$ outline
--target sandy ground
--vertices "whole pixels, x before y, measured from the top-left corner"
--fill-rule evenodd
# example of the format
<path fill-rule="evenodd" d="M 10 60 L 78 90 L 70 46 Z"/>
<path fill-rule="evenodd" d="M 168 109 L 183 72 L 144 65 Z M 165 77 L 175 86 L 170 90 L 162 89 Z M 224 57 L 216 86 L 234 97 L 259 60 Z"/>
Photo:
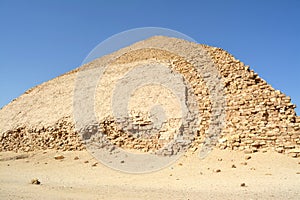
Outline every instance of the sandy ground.
<path fill-rule="evenodd" d="M 99 163 L 95 166 L 91 166 L 97 161 L 87 151 L 67 152 L 59 152 L 51 150 L 28 153 L 0 152 L 0 199 L 187 199 L 300 199 L 300 160 L 276 153 L 254 153 L 249 160 L 245 159 L 246 154 L 239 152 L 233 152 L 225 150 L 215 150 L 203 160 L 198 159 L 196 154 L 182 157 L 175 163 L 159 171 L 146 174 L 129 174 L 113 170 Z M 37 178 L 42 182 L 39 186 L 30 183 L 33 178 Z M 64 155 L 65 159 L 59 160 L 53 159 L 56 154 Z M 241 183 L 245 183 L 246 187 L 241 187 Z M 80 159 L 74 161 L 76 156 Z M 218 168 L 222 171 L 217 173 Z M 233 164 L 237 168 L 232 168 Z"/>

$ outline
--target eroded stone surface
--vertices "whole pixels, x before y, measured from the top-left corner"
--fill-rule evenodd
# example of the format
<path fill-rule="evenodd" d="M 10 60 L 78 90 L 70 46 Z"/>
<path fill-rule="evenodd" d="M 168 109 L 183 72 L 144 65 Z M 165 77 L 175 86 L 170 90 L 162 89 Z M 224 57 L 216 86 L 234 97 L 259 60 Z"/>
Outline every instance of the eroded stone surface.
<path fill-rule="evenodd" d="M 247 66 L 222 49 L 203 45 L 199 45 L 208 53 L 215 64 L 222 78 L 226 100 L 226 124 L 220 135 L 217 147 L 223 149 L 227 148 L 251 153 L 262 150 L 263 151 L 274 150 L 280 153 L 286 153 L 293 157 L 300 157 L 300 118 L 296 116 L 291 99 L 269 85 Z M 84 144 L 75 129 L 72 106 L 77 69 L 49 81 L 29 90 L 0 110 L 0 135 L 1 151 L 32 151 L 38 149 L 46 149 L 50 148 L 67 150 L 84 149 Z M 193 62 L 173 53 L 161 49 L 149 48 L 149 44 L 168 43 L 175 46 L 180 40 L 161 37 L 154 37 L 118 51 L 113 54 L 121 54 L 119 58 L 110 63 L 112 71 L 107 71 L 106 81 L 107 87 L 113 86 L 115 75 L 126 72 L 126 70 L 132 69 L 140 63 L 158 62 L 167 66 L 173 71 L 182 75 L 189 87 L 191 93 L 196 99 L 201 120 L 191 144 L 191 149 L 195 149 L 203 143 L 208 128 L 210 124 L 211 110 L 211 101 L 209 91 L 205 81 L 206 74 L 198 74 Z M 116 125 L 117 120 L 105 111 L 106 115 L 99 119 L 98 126 L 106 129 L 107 137 L 113 144 L 126 149 L 132 149 L 144 152 L 149 152 L 159 149 L 176 135 L 176 131 L 167 126 L 156 134 L 152 134 L 147 138 L 132 136 Z M 128 126 L 135 123 L 139 127 L 144 127 L 151 126 L 151 121 L 144 112 L 140 119 L 134 115 L 126 122 Z M 97 59 L 85 65 L 81 69 L 91 68 L 113 56 L 110 55 Z M 105 107 L 102 100 L 98 98 L 97 94 L 101 95 L 101 87 L 96 95 L 96 112 L 99 106 Z M 90 134 L 93 135 L 93 129 L 91 125 Z M 189 51 L 189 49 L 182 49 L 182 51 Z M 171 118 L 176 121 L 181 119 Z"/>

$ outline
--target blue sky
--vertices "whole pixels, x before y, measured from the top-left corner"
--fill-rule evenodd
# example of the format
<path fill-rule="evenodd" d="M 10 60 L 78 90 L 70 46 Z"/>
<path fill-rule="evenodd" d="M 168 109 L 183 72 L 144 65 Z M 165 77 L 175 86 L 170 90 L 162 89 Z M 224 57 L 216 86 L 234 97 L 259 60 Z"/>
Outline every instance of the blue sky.
<path fill-rule="evenodd" d="M 264 79 L 275 88 L 280 90 L 292 98 L 292 102 L 298 105 L 297 112 L 300 116 L 300 82 L 299 78 L 300 72 L 300 1 L 296 0 L 227 0 L 183 1 L 142 0 L 114 1 L 54 0 L 25 1 L 5 0 L 0 0 L 0 108 L 30 88 L 73 69 L 79 66 L 90 51 L 101 42 L 113 35 L 129 29 L 143 27 L 162 27 L 172 29 L 183 33 L 193 38 L 199 43 L 220 47 L 228 51 L 253 69 Z"/>

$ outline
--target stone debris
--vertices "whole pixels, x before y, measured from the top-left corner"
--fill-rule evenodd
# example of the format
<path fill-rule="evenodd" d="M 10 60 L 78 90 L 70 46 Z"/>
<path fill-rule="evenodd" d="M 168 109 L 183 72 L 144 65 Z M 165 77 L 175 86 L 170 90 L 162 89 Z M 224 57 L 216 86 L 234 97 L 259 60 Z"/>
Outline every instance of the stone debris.
<path fill-rule="evenodd" d="M 35 178 L 31 180 L 31 184 L 38 185 L 42 184 L 41 183 L 37 178 Z"/>
<path fill-rule="evenodd" d="M 83 150 L 84 148 L 82 142 L 79 138 L 78 134 L 74 130 L 74 124 L 70 122 L 68 117 L 68 119 L 63 117 L 63 118 L 57 121 L 54 125 L 46 127 L 37 127 L 33 128 L 31 127 L 27 127 L 26 125 L 18 127 L 12 130 L 7 131 L 4 133 L 0 133 L 0 137 L 1 151 L 14 151 L 27 152 L 37 150 L 55 149 L 58 150 Z"/>
<path fill-rule="evenodd" d="M 246 184 L 245 183 L 241 183 L 240 187 L 241 186 L 242 187 L 246 187 Z"/>
<path fill-rule="evenodd" d="M 252 154 L 253 152 L 254 151 L 247 149 L 249 150 L 245 150 L 244 153 L 247 154 Z"/>
<path fill-rule="evenodd" d="M 63 155 L 58 155 L 54 156 L 55 160 L 61 160 L 65 158 Z"/>
<path fill-rule="evenodd" d="M 291 98 L 267 84 L 263 79 L 246 65 L 222 49 L 203 45 L 188 46 L 188 42 L 177 39 L 158 36 L 141 42 L 116 52 L 110 55 L 121 54 L 118 58 L 111 63 L 111 67 L 118 70 L 110 72 L 112 78 L 133 63 L 157 62 L 166 65 L 173 71 L 182 75 L 186 81 L 189 89 L 186 95 L 196 99 L 198 106 L 190 105 L 193 109 L 198 111 L 201 116 L 201 121 L 198 125 L 193 117 L 187 123 L 183 125 L 183 129 L 189 133 L 188 138 L 179 138 L 174 145 L 161 149 L 166 144 L 176 139 L 180 133 L 175 127 L 182 119 L 174 117 L 169 119 L 153 134 L 148 131 L 157 129 L 148 113 L 140 113 L 132 109 L 127 119 L 114 119 L 109 113 L 94 126 L 84 127 L 86 134 L 80 135 L 75 126 L 72 112 L 74 84 L 77 72 L 81 69 L 91 68 L 105 61 L 107 57 L 97 59 L 81 67 L 31 89 L 9 104 L 0 109 L 0 151 L 14 151 L 27 152 L 38 150 L 54 149 L 59 150 L 84 150 L 86 142 L 94 142 L 97 148 L 107 147 L 113 153 L 116 147 L 144 152 L 155 152 L 160 150 L 159 154 L 168 156 L 190 148 L 193 153 L 203 144 L 211 119 L 212 109 L 210 96 L 207 84 L 204 80 L 212 74 L 199 74 L 193 60 L 189 60 L 163 49 L 165 44 L 170 44 L 178 46 L 178 50 L 185 52 L 197 47 L 206 51 L 217 68 L 224 86 L 224 92 L 226 96 L 226 123 L 216 143 L 216 148 L 242 151 L 246 154 L 257 152 L 275 151 L 296 158 L 300 157 L 300 117 L 295 114 L 295 105 L 291 103 Z M 102 131 L 114 146 L 109 148 L 101 137 L 97 137 L 95 127 Z M 143 48 L 149 44 L 161 45 L 162 49 L 154 48 Z M 107 83 L 114 83 L 111 79 Z M 180 45 L 186 45 L 186 49 Z M 187 105 L 191 103 L 187 99 Z"/>
<path fill-rule="evenodd" d="M 241 165 L 247 165 L 249 163 L 245 162 L 242 162 Z"/>
<path fill-rule="evenodd" d="M 245 156 L 245 160 L 250 160 L 252 157 L 250 155 L 246 155 L 248 156 Z"/>
<path fill-rule="evenodd" d="M 27 154 L 20 154 L 22 155 L 11 156 L 13 157 L 0 158 L 0 161 L 3 161 L 16 160 L 29 158 L 29 155 Z"/>

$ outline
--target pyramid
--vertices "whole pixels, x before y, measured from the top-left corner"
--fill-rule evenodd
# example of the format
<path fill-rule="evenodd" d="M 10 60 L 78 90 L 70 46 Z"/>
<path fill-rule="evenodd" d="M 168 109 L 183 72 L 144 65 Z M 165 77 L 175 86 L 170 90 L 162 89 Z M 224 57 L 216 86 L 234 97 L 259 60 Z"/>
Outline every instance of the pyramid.
<path fill-rule="evenodd" d="M 88 83 L 81 83 L 78 77 L 83 74 L 100 66 L 105 65 L 107 69 L 95 87 L 96 91 L 93 104 L 98 125 L 105 133 L 109 141 L 115 145 L 126 149 L 144 152 L 154 151 L 160 148 L 176 137 L 178 130 L 183 127 L 192 133 L 192 139 L 188 146 L 191 151 L 203 148 L 209 143 L 216 148 L 242 151 L 246 153 L 274 151 L 296 157 L 300 157 L 300 119 L 295 112 L 295 107 L 290 98 L 278 90 L 275 90 L 246 65 L 222 49 L 194 43 L 179 39 L 160 36 L 155 36 L 97 59 L 65 74 L 32 88 L 0 110 L 0 135 L 1 151 L 31 151 L 43 149 L 74 150 L 80 150 L 85 149 L 85 138 L 91 139 L 92 132 L 88 130 L 91 134 L 79 135 L 79 130 L 76 126 L 77 114 L 90 112 L 83 107 L 76 107 L 77 103 L 84 105 L 76 98 L 76 93 L 80 87 L 88 90 Z M 142 76 L 145 71 L 138 71 L 140 65 L 150 70 L 155 66 L 162 77 L 156 80 L 166 79 L 162 84 L 170 85 L 185 94 L 178 100 L 172 92 L 166 88 L 158 85 L 149 86 L 135 90 L 128 105 L 130 114 L 122 122 L 122 127 L 110 107 L 111 98 L 121 76 L 130 76 L 129 70 L 134 70 Z M 192 124 L 192 120 L 188 121 L 186 126 L 180 126 L 181 119 L 180 114 L 181 110 L 176 109 L 181 99 L 186 102 L 200 117 L 197 123 Z M 166 109 L 167 121 L 158 128 L 153 126 L 153 120 L 149 116 L 149 108 L 154 101 Z M 149 134 L 146 138 L 127 133 L 136 126 L 139 133 L 146 133 L 150 125 L 158 131 L 154 134 Z M 124 82 L 120 86 L 119 94 L 126 88 Z M 184 82 L 183 89 L 178 82 L 173 83 L 175 79 Z M 141 79 L 130 79 L 129 85 Z M 89 98 L 82 96 L 80 100 L 84 101 Z M 156 107 L 160 113 L 161 106 Z M 174 79 L 167 78 L 171 74 Z M 222 98 L 218 98 L 218 94 L 222 94 Z M 148 78 L 146 72 L 144 79 Z M 209 82 L 214 79 L 214 83 Z"/>

